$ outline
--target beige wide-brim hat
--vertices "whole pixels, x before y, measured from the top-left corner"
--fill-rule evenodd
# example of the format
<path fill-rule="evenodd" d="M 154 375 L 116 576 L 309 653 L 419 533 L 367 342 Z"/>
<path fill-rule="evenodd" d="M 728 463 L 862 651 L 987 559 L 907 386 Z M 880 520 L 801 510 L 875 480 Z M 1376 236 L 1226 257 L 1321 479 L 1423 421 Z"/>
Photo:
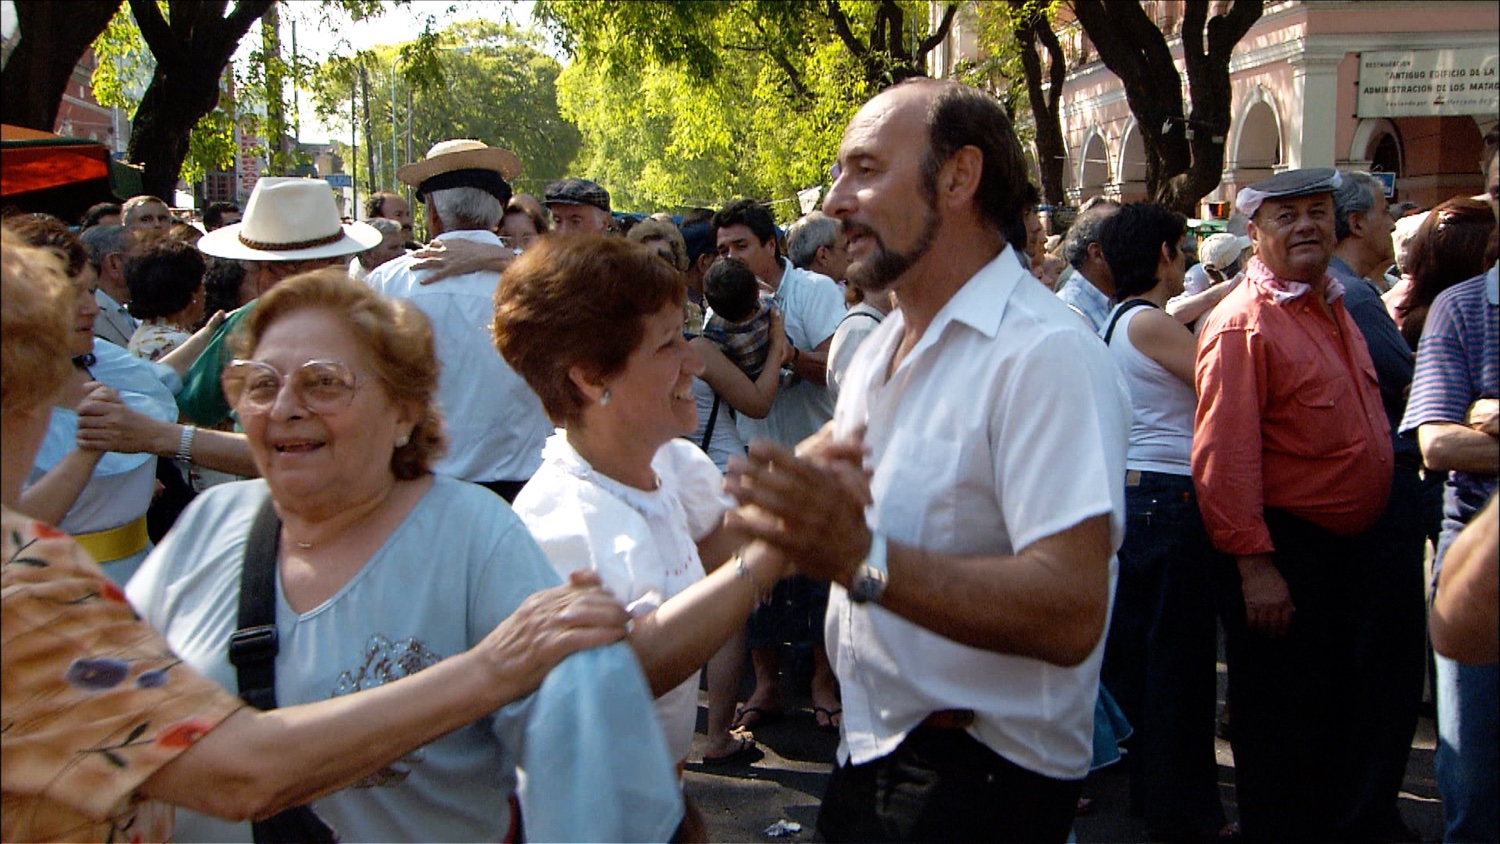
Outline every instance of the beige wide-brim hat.
<path fill-rule="evenodd" d="M 467 139 L 453 139 L 439 142 L 430 149 L 424 160 L 406 165 L 398 169 L 396 175 L 402 183 L 418 188 L 425 180 L 437 175 L 458 170 L 474 169 L 498 172 L 505 180 L 511 180 L 522 171 L 519 160 L 511 151 L 497 147 L 491 147 L 477 140 Z"/>
<path fill-rule="evenodd" d="M 204 254 L 227 259 L 249 261 L 303 261 L 357 254 L 380 244 L 384 238 L 378 230 L 362 222 L 342 224 L 331 186 L 323 179 L 280 177 L 265 177 L 258 180 L 244 211 L 242 221 L 205 234 L 198 242 L 198 247 Z"/>

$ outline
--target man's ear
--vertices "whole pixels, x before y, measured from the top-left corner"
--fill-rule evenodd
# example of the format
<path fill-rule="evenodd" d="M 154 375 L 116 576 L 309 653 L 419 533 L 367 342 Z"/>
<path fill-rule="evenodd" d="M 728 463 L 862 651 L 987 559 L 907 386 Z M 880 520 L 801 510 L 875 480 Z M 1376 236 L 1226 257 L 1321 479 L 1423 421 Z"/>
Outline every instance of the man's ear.
<path fill-rule="evenodd" d="M 970 145 L 959 148 L 943 167 L 939 179 L 939 198 L 958 206 L 966 205 L 977 195 L 984 165 L 983 154 L 977 147 Z"/>
<path fill-rule="evenodd" d="M 113 273 L 117 276 L 122 276 L 123 272 L 124 252 L 115 252 L 106 256 L 100 269 L 108 273 Z"/>

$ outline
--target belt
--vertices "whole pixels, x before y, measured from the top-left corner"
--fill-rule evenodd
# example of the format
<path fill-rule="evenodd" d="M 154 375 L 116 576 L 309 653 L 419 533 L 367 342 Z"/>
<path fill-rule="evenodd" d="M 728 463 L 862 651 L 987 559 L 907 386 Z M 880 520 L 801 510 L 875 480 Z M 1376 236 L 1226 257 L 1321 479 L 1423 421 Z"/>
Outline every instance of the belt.
<path fill-rule="evenodd" d="M 975 714 L 973 710 L 963 709 L 936 710 L 920 722 L 919 726 L 942 730 L 965 730 L 975 722 Z"/>
<path fill-rule="evenodd" d="M 112 529 L 84 534 L 78 534 L 74 538 L 93 558 L 96 562 L 102 564 L 125 558 L 144 550 L 149 542 L 146 517 L 143 516 L 134 521 Z"/>

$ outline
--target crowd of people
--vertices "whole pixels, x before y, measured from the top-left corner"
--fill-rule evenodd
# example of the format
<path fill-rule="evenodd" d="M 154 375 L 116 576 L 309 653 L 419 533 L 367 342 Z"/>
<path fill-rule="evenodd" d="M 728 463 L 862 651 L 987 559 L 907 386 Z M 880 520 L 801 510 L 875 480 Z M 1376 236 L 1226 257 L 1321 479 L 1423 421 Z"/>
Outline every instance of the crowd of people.
<path fill-rule="evenodd" d="M 1496 839 L 1497 475 L 1500 471 L 1500 298 L 1496 283 L 1500 137 L 1486 136 L 1485 197 L 1458 197 L 1398 218 L 1380 183 L 1360 171 L 1293 169 L 1240 190 L 1227 231 L 1196 241 L 1182 215 L 1154 203 L 1093 200 L 1049 237 L 1020 143 L 1001 104 L 964 84 L 919 78 L 877 94 L 848 123 L 824 205 L 784 228 L 755 200 L 644 218 L 614 213 L 607 189 L 583 177 L 557 180 L 539 198 L 511 191 L 523 161 L 477 140 L 445 140 L 396 172 L 408 192 L 371 195 L 360 223 L 342 217 L 326 181 L 262 177 L 244 208 L 215 203 L 189 234 L 153 196 L 91 209 L 78 229 L 39 213 L 6 217 L 3 248 L 4 840 L 181 840 L 707 840 L 708 828 L 682 787 L 684 765 L 747 766 L 763 756 L 752 731 L 786 715 L 790 663 L 805 663 L 815 724 L 840 738 L 816 827 L 824 840 L 1067 841 L 1089 770 L 1125 755 L 1132 805 L 1154 841 L 1393 841 L 1404 835 L 1397 802 L 1424 694 L 1431 626 L 1446 841 Z M 1220 629 L 1228 679 L 1238 824 L 1221 804 L 1214 747 Z M 691 758 L 701 675 L 707 702 L 705 742 Z"/>

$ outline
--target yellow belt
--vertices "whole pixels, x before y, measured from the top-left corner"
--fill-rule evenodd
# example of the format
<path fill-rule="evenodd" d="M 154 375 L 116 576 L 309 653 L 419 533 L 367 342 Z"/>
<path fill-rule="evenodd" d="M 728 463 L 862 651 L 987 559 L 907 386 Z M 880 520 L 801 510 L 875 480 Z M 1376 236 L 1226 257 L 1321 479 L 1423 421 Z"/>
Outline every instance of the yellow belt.
<path fill-rule="evenodd" d="M 143 516 L 134 521 L 113 529 L 77 535 L 73 538 L 100 564 L 110 562 L 134 555 L 147 547 L 149 540 L 146 517 Z"/>

